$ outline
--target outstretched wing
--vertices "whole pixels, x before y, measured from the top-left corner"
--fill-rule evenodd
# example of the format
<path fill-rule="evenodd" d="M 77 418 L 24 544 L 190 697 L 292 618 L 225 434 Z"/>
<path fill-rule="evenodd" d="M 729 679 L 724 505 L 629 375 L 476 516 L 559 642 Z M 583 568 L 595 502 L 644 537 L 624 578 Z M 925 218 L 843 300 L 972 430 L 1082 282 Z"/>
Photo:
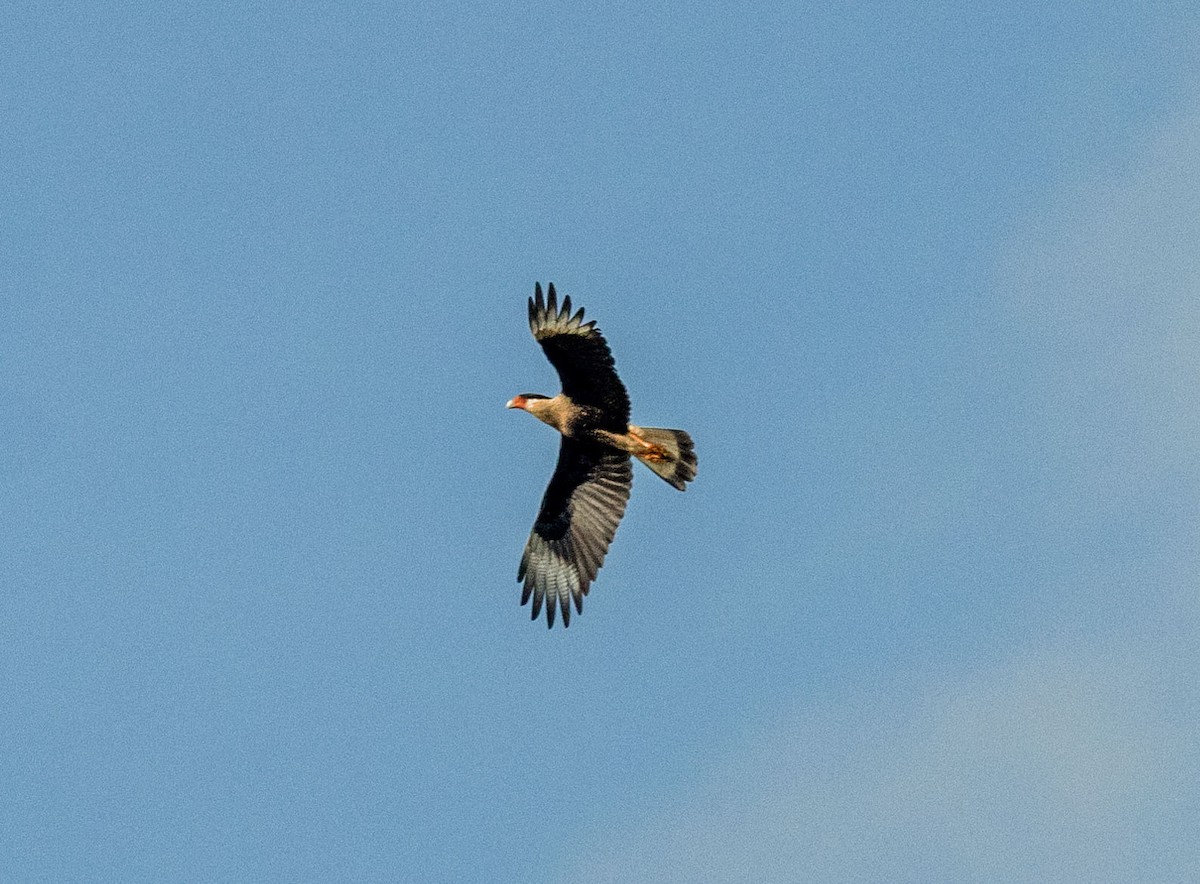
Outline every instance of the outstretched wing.
<path fill-rule="evenodd" d="M 606 341 L 595 325 L 595 320 L 583 323 L 584 309 L 580 309 L 572 316 L 570 296 L 564 298 L 560 310 L 553 284 L 548 286 L 548 300 L 544 302 L 540 282 L 535 287 L 535 297 L 529 299 L 529 323 L 533 335 L 560 376 L 563 393 L 577 405 L 599 409 L 599 428 L 625 433 L 629 420 L 630 406 L 627 392 L 616 372 L 614 361 Z"/>
<path fill-rule="evenodd" d="M 524 582 L 521 605 L 533 598 L 532 619 L 537 619 L 545 600 L 548 627 L 553 627 L 557 605 L 561 608 L 564 626 L 569 626 L 571 600 L 578 612 L 582 612 L 582 598 L 597 575 L 626 507 L 632 484 L 632 466 L 628 454 L 589 442 L 563 437 L 557 466 L 548 486 L 520 564 L 517 579 Z"/>

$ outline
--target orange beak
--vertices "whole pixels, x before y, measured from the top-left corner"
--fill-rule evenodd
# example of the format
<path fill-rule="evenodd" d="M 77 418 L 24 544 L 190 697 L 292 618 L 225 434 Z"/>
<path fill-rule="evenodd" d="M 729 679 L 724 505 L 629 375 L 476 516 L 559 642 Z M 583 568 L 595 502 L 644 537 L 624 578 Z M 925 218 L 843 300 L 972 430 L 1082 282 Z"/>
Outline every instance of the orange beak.
<path fill-rule="evenodd" d="M 513 409 L 511 408 L 524 409 L 528 400 L 523 396 L 519 395 L 509 400 L 506 404 L 506 408 Z"/>

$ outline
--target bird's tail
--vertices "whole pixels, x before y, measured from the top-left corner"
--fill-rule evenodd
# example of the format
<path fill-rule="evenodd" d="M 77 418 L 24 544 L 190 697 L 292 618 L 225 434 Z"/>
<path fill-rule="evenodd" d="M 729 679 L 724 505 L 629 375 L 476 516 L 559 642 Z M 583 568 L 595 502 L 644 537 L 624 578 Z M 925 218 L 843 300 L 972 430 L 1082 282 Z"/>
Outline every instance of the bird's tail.
<path fill-rule="evenodd" d="M 629 433 L 636 445 L 633 455 L 666 481 L 679 490 L 685 490 L 687 483 L 695 478 L 697 470 L 697 460 L 692 439 L 687 432 L 675 429 L 648 428 L 629 426 Z"/>

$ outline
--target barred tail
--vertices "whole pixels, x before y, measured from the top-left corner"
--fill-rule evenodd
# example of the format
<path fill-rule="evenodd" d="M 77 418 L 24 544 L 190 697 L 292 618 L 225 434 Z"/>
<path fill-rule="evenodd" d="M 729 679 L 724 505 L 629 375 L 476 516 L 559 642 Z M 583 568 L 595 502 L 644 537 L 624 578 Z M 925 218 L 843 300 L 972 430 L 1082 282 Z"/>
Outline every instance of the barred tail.
<path fill-rule="evenodd" d="M 630 436 L 646 444 L 643 451 L 633 450 L 634 456 L 670 484 L 679 490 L 685 490 L 687 483 L 695 478 L 697 470 L 697 460 L 692 439 L 685 431 L 673 429 L 629 427 Z"/>

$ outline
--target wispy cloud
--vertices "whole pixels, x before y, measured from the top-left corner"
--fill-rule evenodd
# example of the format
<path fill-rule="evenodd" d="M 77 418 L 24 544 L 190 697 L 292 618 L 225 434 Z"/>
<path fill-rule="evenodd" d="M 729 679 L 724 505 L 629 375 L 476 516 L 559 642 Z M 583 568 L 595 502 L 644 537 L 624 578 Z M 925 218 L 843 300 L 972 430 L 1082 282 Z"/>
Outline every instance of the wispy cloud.
<path fill-rule="evenodd" d="M 1093 183 L 1088 192 L 1063 196 L 1040 221 L 1017 237 L 1007 258 L 1003 283 L 1045 373 L 1038 395 L 1057 418 L 1053 427 L 1063 434 L 1059 441 L 1072 453 L 1087 453 L 1078 465 L 1095 479 L 1136 484 L 1156 469 L 1190 468 L 1200 437 L 1200 275 L 1200 180 L 1196 173 L 1196 158 L 1200 153 L 1200 112 L 1176 118 L 1153 139 L 1130 171 Z"/>
<path fill-rule="evenodd" d="M 1193 649 L 1200 622 L 1196 575 L 1200 572 L 1200 318 L 1200 115 L 1200 110 L 1166 125 L 1128 169 L 1063 198 L 1015 240 L 998 275 L 997 293 L 1031 359 L 1031 431 L 1067 499 L 1052 501 L 1060 517 L 1085 522 L 1097 554 L 1070 575 L 1045 574 L 1045 593 L 1068 591 L 1102 605 L 1110 592 L 1125 595 L 1129 621 L 1099 618 L 1091 628 L 1063 636 L 1060 624 L 1015 642 L 1005 662 L 974 671 L 918 677 L 908 698 L 856 698 L 840 706 L 801 709 L 783 726 L 756 733 L 738 756 L 698 773 L 697 783 L 649 822 L 597 837 L 570 871 L 571 880 L 617 881 L 974 880 L 1188 880 L 1200 877 L 1200 801 L 1194 788 L 1200 774 L 1200 667 Z M 1042 543 L 1055 544 L 1059 536 L 1046 529 Z"/>
<path fill-rule="evenodd" d="M 992 671 L 930 686 L 930 697 L 914 704 L 861 705 L 853 709 L 808 711 L 783 730 L 763 737 L 754 750 L 713 777 L 664 819 L 601 850 L 571 876 L 576 880 L 620 881 L 971 880 L 1134 880 L 1148 872 L 1169 878 L 1198 867 L 1200 853 L 1187 836 L 1197 766 L 1195 741 L 1184 724 L 1165 711 L 1155 671 L 1141 660 L 1064 649 L 1028 657 Z"/>

